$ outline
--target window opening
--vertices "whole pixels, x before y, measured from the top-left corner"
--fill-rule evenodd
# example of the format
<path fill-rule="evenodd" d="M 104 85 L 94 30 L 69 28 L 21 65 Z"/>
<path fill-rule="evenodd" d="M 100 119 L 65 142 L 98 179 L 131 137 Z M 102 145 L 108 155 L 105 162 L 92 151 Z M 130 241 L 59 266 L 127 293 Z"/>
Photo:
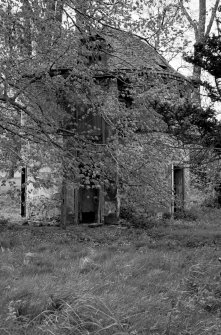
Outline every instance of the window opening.
<path fill-rule="evenodd" d="M 133 101 L 132 92 L 131 94 L 132 88 L 132 87 L 129 81 L 129 79 L 119 79 L 118 77 L 117 82 L 117 84 L 119 95 L 118 94 L 119 101 L 125 103 L 125 106 L 128 108 L 132 106 Z"/>

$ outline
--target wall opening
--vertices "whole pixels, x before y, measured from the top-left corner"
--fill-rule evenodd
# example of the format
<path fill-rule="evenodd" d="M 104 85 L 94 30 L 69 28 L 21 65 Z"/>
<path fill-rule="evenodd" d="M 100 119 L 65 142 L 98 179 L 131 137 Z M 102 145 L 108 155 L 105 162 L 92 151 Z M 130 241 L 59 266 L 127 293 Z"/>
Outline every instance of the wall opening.
<path fill-rule="evenodd" d="M 99 201 L 99 189 L 97 188 L 91 188 L 81 187 L 79 190 L 79 207 L 80 205 L 79 212 L 79 223 L 94 223 L 98 222 Z"/>
<path fill-rule="evenodd" d="M 27 173 L 27 168 L 25 167 L 24 166 L 21 170 L 21 215 L 22 217 L 26 217 L 26 189 Z"/>
<path fill-rule="evenodd" d="M 184 167 L 174 166 L 173 171 L 173 183 L 174 201 L 174 213 L 181 212 L 184 210 Z"/>

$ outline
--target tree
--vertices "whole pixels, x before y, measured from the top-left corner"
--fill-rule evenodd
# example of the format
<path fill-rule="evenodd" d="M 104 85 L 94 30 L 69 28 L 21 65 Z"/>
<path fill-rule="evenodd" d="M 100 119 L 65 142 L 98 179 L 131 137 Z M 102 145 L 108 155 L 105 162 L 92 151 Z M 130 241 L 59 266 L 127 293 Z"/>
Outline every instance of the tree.
<path fill-rule="evenodd" d="M 211 99 L 213 103 L 218 103 L 218 110 L 207 108 L 199 108 L 195 115 L 196 120 L 203 112 L 204 118 L 200 125 L 207 124 L 205 129 L 206 141 L 202 141 L 202 145 L 204 150 L 204 154 L 200 153 L 199 157 L 194 156 L 195 169 L 194 172 L 204 184 L 210 182 L 212 186 L 211 190 L 213 191 L 213 201 L 208 204 L 210 205 L 214 205 L 214 200 L 219 207 L 220 205 L 220 165 L 221 143 L 221 126 L 220 119 L 216 116 L 219 112 L 219 106 L 221 99 L 221 90 L 220 84 L 221 74 L 220 70 L 221 60 L 220 54 L 221 46 L 221 41 L 220 30 L 218 29 L 216 33 L 206 37 L 204 41 L 195 45 L 195 50 L 194 54 L 186 56 L 185 59 L 189 62 L 210 74 L 209 79 L 200 81 L 200 85 L 204 88 L 209 99 Z M 210 109 L 211 115 L 207 114 Z"/>
<path fill-rule="evenodd" d="M 153 0 L 151 1 L 144 1 L 140 2 L 136 1 L 133 5 L 133 10 L 135 14 L 135 19 L 131 20 L 131 23 L 125 22 L 125 28 L 135 30 L 138 34 L 144 38 L 150 43 L 162 54 L 170 61 L 175 57 L 182 52 L 189 42 L 183 38 L 185 30 L 187 29 L 185 20 L 180 10 L 180 6 L 179 1 L 160 0 L 160 1 Z"/>
<path fill-rule="evenodd" d="M 193 55 L 186 56 L 186 60 L 208 72 L 214 79 L 215 86 L 211 86 L 213 85 L 207 81 L 201 82 L 201 83 L 207 90 L 208 94 L 212 101 L 217 102 L 221 100 L 220 80 L 221 76 L 220 66 L 221 62 L 220 54 L 221 44 L 221 39 L 220 32 L 216 35 L 212 35 L 207 37 L 204 43 L 197 43 L 195 47 L 197 52 Z"/>
<path fill-rule="evenodd" d="M 163 52 L 164 56 L 169 60 L 187 51 L 192 43 L 192 38 L 187 37 L 187 34 L 190 35 L 192 30 L 194 37 L 194 44 L 204 43 L 204 42 L 209 35 L 215 21 L 220 1 L 218 0 L 214 0 L 211 6 L 205 2 L 207 0 L 198 0 L 198 19 L 191 15 L 191 10 L 188 6 L 195 7 L 196 3 L 192 4 L 188 1 L 184 0 L 171 1 L 167 0 L 155 1 L 153 0 L 149 1 L 136 2 L 133 8 L 137 18 L 136 21 L 132 24 L 134 29 L 143 37 L 153 44 L 158 51 Z M 196 65 L 193 68 L 193 78 L 197 85 L 201 78 L 201 68 Z M 199 104 L 200 101 L 200 95 L 199 93 L 195 96 Z M 125 26 L 129 26 L 127 22 Z"/>
<path fill-rule="evenodd" d="M 192 55 L 186 56 L 186 60 L 208 72 L 214 80 L 212 84 L 211 79 L 210 82 L 206 81 L 200 81 L 201 85 L 206 89 L 208 96 L 212 101 L 220 103 L 221 99 L 221 89 L 220 84 L 221 74 L 220 70 L 221 60 L 220 54 L 221 46 L 221 41 L 220 30 L 216 35 L 208 36 L 203 43 L 198 43 L 195 47 L 197 52 Z M 217 145 L 215 145 L 215 148 L 220 149 L 220 145 L 218 145 L 220 142 L 219 138 L 220 136 L 220 123 L 217 119 L 218 126 L 216 139 L 217 139 Z"/>
<path fill-rule="evenodd" d="M 180 3 L 181 9 L 183 13 L 188 21 L 191 27 L 194 31 L 195 40 L 194 51 L 195 57 L 197 57 L 197 48 L 196 46 L 200 44 L 204 44 L 211 31 L 214 22 L 216 17 L 216 15 L 220 1 L 218 0 L 215 1 L 211 9 L 211 13 L 208 24 L 206 26 L 206 20 L 208 8 L 207 7 L 206 0 L 199 0 L 199 14 L 198 21 L 197 21 L 192 18 L 184 4 L 184 0 L 181 0 Z M 196 64 L 193 67 L 193 78 L 198 84 L 198 90 L 199 88 L 199 84 L 201 77 L 201 67 Z M 200 96 L 198 93 L 198 102 L 200 102 Z"/>

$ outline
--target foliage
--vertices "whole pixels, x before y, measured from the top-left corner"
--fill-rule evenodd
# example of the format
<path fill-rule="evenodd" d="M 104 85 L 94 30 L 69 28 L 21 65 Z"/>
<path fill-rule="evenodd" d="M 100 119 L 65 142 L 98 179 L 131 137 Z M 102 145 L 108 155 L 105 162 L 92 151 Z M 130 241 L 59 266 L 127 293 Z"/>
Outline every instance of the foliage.
<path fill-rule="evenodd" d="M 191 104 L 188 100 L 183 103 L 185 104 L 175 106 L 169 103 L 156 102 L 155 107 L 156 111 L 161 115 L 162 115 L 163 119 L 167 126 L 167 131 L 178 139 L 187 144 L 198 144 L 204 147 L 208 147 L 216 149 L 221 149 L 220 136 L 220 123 L 216 117 L 216 110 L 210 107 L 204 108 L 197 105 Z"/>
<path fill-rule="evenodd" d="M 175 212 L 173 217 L 174 217 L 175 220 L 179 220 L 190 221 L 192 222 L 197 220 L 198 219 L 198 215 L 197 214 L 194 210 L 194 208 L 192 209 L 190 209 L 179 212 Z"/>
<path fill-rule="evenodd" d="M 195 51 L 194 55 L 186 55 L 185 59 L 190 62 L 206 71 L 213 76 L 214 81 L 211 84 L 211 80 L 207 81 L 202 81 L 201 84 L 205 89 L 207 93 L 209 98 L 214 102 L 220 102 L 220 85 L 219 81 L 220 75 L 220 33 L 218 30 L 218 35 L 207 36 L 203 42 L 200 42 L 195 45 Z M 203 112 L 204 116 L 208 111 L 212 112 L 209 117 L 208 132 L 205 139 L 204 145 L 211 148 L 214 152 L 208 152 L 207 159 L 207 163 L 210 164 L 209 161 L 215 161 L 217 157 L 220 158 L 220 132 L 221 126 L 220 121 L 217 117 L 217 113 L 212 109 L 208 108 L 204 108 Z M 219 186 L 220 180 L 219 174 L 220 172 L 219 166 L 215 173 L 216 177 L 211 179 L 210 180 L 211 174 L 209 171 L 212 167 L 206 167 L 205 165 L 200 169 L 203 173 L 208 175 L 207 178 L 210 179 L 207 184 L 213 184 L 216 190 L 218 184 Z M 219 198 L 218 191 L 215 197 L 212 193 L 208 199 L 207 199 L 205 205 L 213 207 L 219 205 L 218 196 Z"/>
<path fill-rule="evenodd" d="M 148 1 L 145 0 L 141 2 L 138 1 L 134 2 L 133 8 L 135 15 L 135 20 L 132 20 L 131 23 L 126 22 L 125 27 L 136 31 L 140 35 L 141 35 L 169 60 L 173 59 L 183 48 L 187 46 L 189 42 L 185 39 L 184 41 L 184 31 L 186 28 L 186 21 L 180 9 L 180 5 L 179 1 L 169 1 L 165 0 L 155 1 L 156 0 Z"/>
<path fill-rule="evenodd" d="M 201 83 L 208 93 L 208 97 L 209 96 L 213 102 L 220 102 L 221 97 L 220 84 L 219 79 L 221 78 L 220 67 L 221 62 L 220 53 L 221 45 L 220 36 L 220 32 L 218 32 L 218 35 L 214 35 L 209 36 L 205 39 L 204 43 L 200 43 L 196 44 L 196 52 L 194 56 L 190 55 L 186 55 L 186 60 L 202 68 L 214 77 L 214 84 L 210 82 L 206 81 L 202 81 Z"/>
<path fill-rule="evenodd" d="M 37 220 L 42 220 L 47 222 L 48 225 L 52 219 L 53 220 L 58 219 L 60 213 L 59 209 L 61 201 L 60 198 L 60 193 L 58 199 L 54 197 L 48 197 L 43 195 L 38 197 L 29 202 L 28 211 L 29 209 L 29 214 L 30 218 L 39 221 Z"/>
<path fill-rule="evenodd" d="M 159 223 L 156 217 L 153 212 L 151 214 L 151 211 L 146 212 L 142 207 L 138 208 L 138 203 L 136 207 L 130 207 L 123 203 L 120 210 L 120 219 L 123 219 L 126 224 L 131 226 L 135 228 L 145 228 L 143 229 L 151 228 L 157 224 Z"/>
<path fill-rule="evenodd" d="M 72 132 L 68 132 L 66 124 L 72 120 L 76 104 L 90 104 L 90 111 L 96 114 L 102 113 L 96 105 L 101 105 L 102 101 L 98 102 L 97 96 L 103 93 L 94 82 L 94 70 L 96 64 L 90 69 L 82 57 L 81 61 L 78 55 L 80 48 L 80 38 L 85 36 L 82 32 L 76 40 L 76 28 L 70 25 L 74 22 L 69 12 L 75 10 L 81 10 L 73 3 L 67 4 L 60 1 L 41 2 L 31 1 L 23 1 L 17 6 L 17 1 L 11 1 L 7 4 L 2 3 L 1 8 L 1 15 L 3 26 L 1 33 L 2 53 L 1 59 L 2 65 L 1 107 L 2 115 L 1 125 L 3 136 L 9 147 L 13 149 L 8 139 L 13 135 L 13 139 L 16 139 L 18 146 L 27 142 L 41 145 L 41 152 L 45 145 L 57 148 L 61 159 L 73 160 L 76 150 L 80 150 L 86 145 L 84 137 L 79 135 L 72 126 Z M 98 11 L 102 12 L 103 3 L 98 0 L 93 9 L 91 3 L 87 9 L 92 18 L 87 17 L 88 24 L 92 22 L 95 26 L 98 19 Z M 67 153 L 61 138 L 64 133 L 71 134 L 75 152 L 70 152 L 70 145 Z M 86 18 L 86 14 L 81 11 L 76 20 L 75 25 L 81 24 L 81 16 Z M 30 157 L 25 158 L 23 152 L 19 164 L 29 163 Z M 65 74 L 56 72 L 57 68 L 66 69 L 71 69 Z M 61 23 L 62 10 L 66 16 L 66 26 Z M 71 106 L 72 110 L 67 113 L 67 106 Z M 110 12 L 112 7 L 107 7 Z M 106 12 L 105 17 L 110 17 Z M 6 144 L 2 142 L 4 149 Z M 87 31 L 89 37 L 91 32 Z M 65 105 L 66 109 L 60 107 Z M 113 12 L 115 7 L 113 4 Z"/>
<path fill-rule="evenodd" d="M 129 24 L 126 20 L 125 27 L 134 30 L 145 39 L 149 42 L 170 61 L 179 56 L 191 48 L 195 49 L 194 44 L 197 43 L 204 43 L 204 39 L 208 37 L 215 23 L 218 19 L 219 5 L 220 1 L 218 0 L 210 1 L 210 3 L 206 3 L 206 1 L 202 0 L 195 1 L 194 4 L 187 0 L 172 1 L 166 0 L 154 1 L 156 0 L 147 1 L 143 0 L 142 2 L 134 1 L 133 7 L 135 19 Z M 200 79 L 201 73 L 198 67 L 194 65 L 193 72 L 193 76 L 198 80 Z M 197 11 L 198 17 L 195 16 L 196 7 L 198 7 Z"/>
<path fill-rule="evenodd" d="M 194 56 L 195 57 L 188 56 L 185 58 L 189 61 L 201 67 L 205 70 L 209 72 L 210 74 L 216 78 L 221 78 L 220 66 L 221 62 L 220 50 L 221 48 L 221 36 L 219 35 L 215 35 L 213 34 L 205 39 L 204 43 L 197 43 L 195 47 L 196 52 Z"/>

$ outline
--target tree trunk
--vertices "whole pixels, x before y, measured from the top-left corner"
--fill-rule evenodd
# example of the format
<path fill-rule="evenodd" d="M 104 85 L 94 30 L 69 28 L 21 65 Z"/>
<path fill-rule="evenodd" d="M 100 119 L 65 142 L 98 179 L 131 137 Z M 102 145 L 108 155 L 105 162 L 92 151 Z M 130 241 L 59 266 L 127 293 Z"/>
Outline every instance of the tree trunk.
<path fill-rule="evenodd" d="M 205 37 L 206 17 L 206 0 L 199 0 L 199 12 L 198 25 L 198 29 L 195 30 L 195 45 L 199 44 L 200 43 L 204 43 Z M 197 104 L 201 105 L 200 86 L 201 75 L 202 71 L 200 66 L 194 65 L 193 70 L 193 78 L 195 82 L 196 92 L 195 90 L 194 96 L 194 100 Z M 197 58 L 197 54 L 195 46 L 194 47 L 194 57 Z"/>
<path fill-rule="evenodd" d="M 194 86 L 195 88 L 193 97 L 194 103 L 197 103 L 200 107 L 201 103 L 200 87 L 201 75 L 202 71 L 200 66 L 194 65 L 193 68 L 193 77 L 192 75 L 194 82 Z M 196 52 L 194 49 L 194 53 L 195 57 L 197 57 Z"/>

